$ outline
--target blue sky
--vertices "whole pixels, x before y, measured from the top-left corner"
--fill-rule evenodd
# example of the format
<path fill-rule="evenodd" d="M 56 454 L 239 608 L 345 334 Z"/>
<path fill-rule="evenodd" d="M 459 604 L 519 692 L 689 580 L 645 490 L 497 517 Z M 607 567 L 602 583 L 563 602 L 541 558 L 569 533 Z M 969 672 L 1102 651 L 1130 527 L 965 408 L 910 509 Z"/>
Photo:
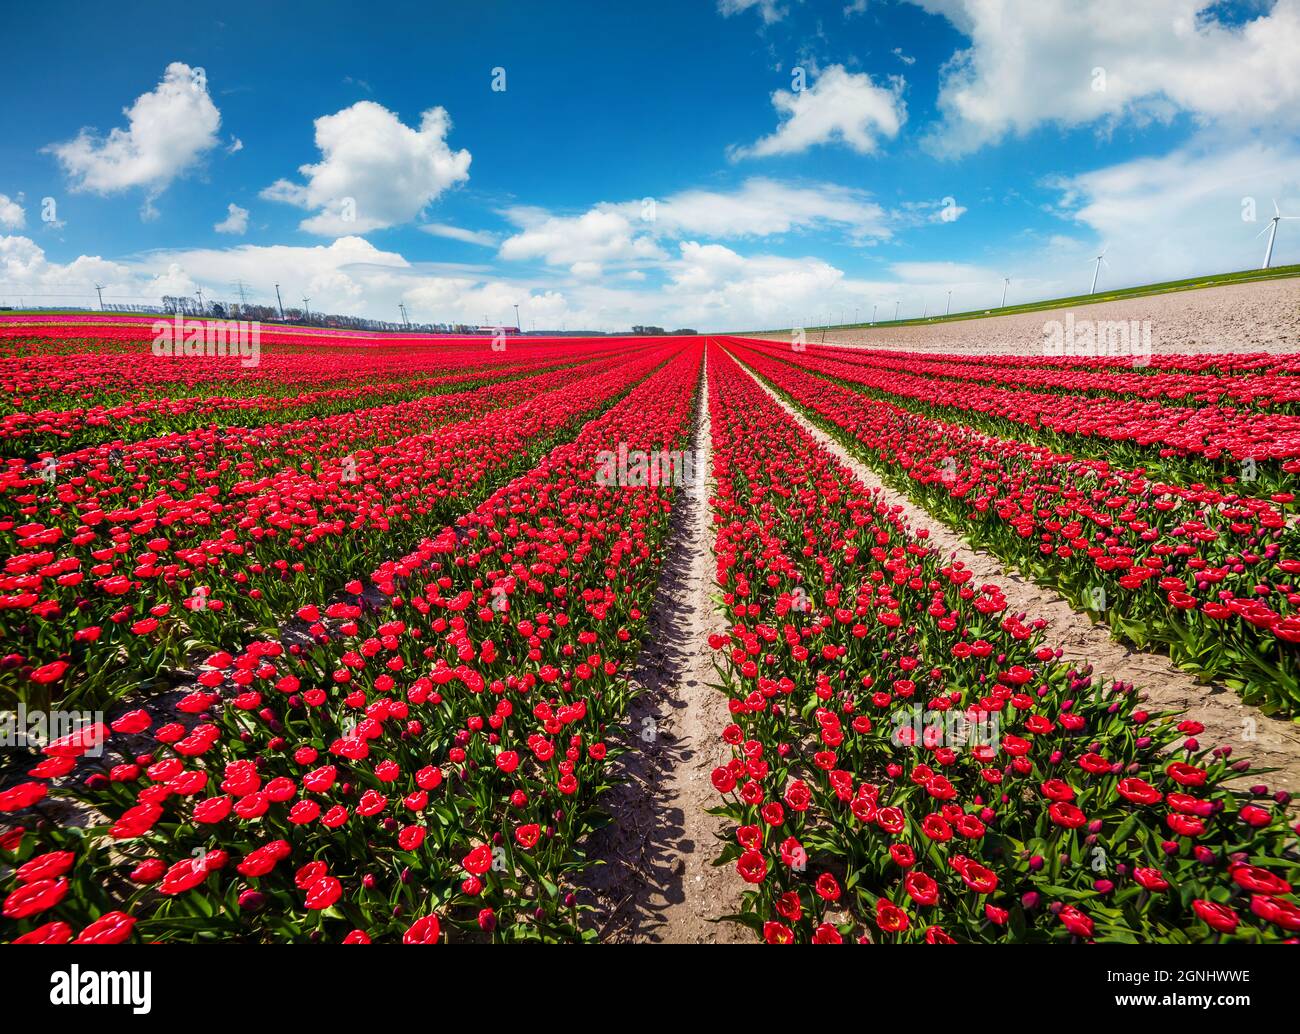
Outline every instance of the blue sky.
<path fill-rule="evenodd" d="M 0 303 L 87 304 L 100 282 L 108 300 L 152 302 L 166 292 L 231 298 L 240 279 L 257 299 L 312 297 L 311 308 L 396 319 L 399 302 L 418 320 L 504 322 L 518 302 L 524 325 L 623 328 L 633 323 L 739 329 L 901 313 L 971 308 L 997 304 L 1007 275 L 1013 301 L 1087 289 L 1093 256 L 1107 248 L 1103 282 L 1128 283 L 1259 265 L 1273 200 L 1300 215 L 1300 1 L 1098 0 L 1087 4 L 1033 0 L 683 0 L 646 6 L 618 3 L 224 4 L 217 13 L 140 2 L 126 11 L 58 2 L 6 14 L 5 37 L 29 42 L 8 51 L 0 76 Z M 1281 223 L 1273 263 L 1300 261 L 1300 223 Z"/>

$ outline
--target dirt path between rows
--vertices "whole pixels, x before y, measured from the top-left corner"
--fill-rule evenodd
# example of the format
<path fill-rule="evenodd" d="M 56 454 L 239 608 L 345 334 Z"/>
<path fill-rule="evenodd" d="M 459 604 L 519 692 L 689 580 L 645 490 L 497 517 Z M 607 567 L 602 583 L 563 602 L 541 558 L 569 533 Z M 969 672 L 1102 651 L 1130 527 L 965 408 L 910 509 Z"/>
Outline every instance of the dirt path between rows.
<path fill-rule="evenodd" d="M 725 696 L 708 685 L 717 680 L 706 637 L 721 626 L 709 594 L 715 588 L 709 496 L 712 489 L 707 376 L 703 376 L 692 445 L 699 484 L 682 488 L 674 507 L 667 554 L 653 606 L 648 639 L 632 677 L 642 691 L 633 703 L 624 733 L 631 749 L 619 758 L 614 774 L 621 780 L 601 802 L 615 821 L 591 837 L 589 856 L 602 862 L 587 875 L 585 899 L 596 907 L 594 922 L 601 942 L 730 943 L 753 941 L 745 927 L 711 921 L 738 910 L 741 884 L 731 865 L 714 869 L 719 821 L 704 810 L 722 803 L 710 781 L 712 769 L 730 759 L 730 751 L 718 737 L 729 720 Z"/>
<path fill-rule="evenodd" d="M 1250 758 L 1256 768 L 1277 769 L 1267 775 L 1249 774 L 1234 781 L 1237 786 L 1261 784 L 1300 796 L 1300 728 L 1289 721 L 1268 717 L 1224 687 L 1201 684 L 1161 654 L 1134 650 L 1112 639 L 1107 628 L 1074 609 L 1061 595 L 1005 568 L 996 556 L 973 549 L 963 537 L 889 486 L 833 438 L 792 407 L 742 363 L 742 368 L 804 429 L 854 473 L 862 483 L 900 511 L 914 530 L 929 529 L 929 539 L 941 553 L 952 555 L 975 573 L 977 579 L 999 583 L 1013 610 L 1048 620 L 1047 643 L 1061 648 L 1067 661 L 1092 663 L 1095 673 L 1134 683 L 1142 699 L 1159 708 L 1179 709 L 1206 727 L 1198 739 L 1203 747 L 1231 746 L 1235 758 Z"/>

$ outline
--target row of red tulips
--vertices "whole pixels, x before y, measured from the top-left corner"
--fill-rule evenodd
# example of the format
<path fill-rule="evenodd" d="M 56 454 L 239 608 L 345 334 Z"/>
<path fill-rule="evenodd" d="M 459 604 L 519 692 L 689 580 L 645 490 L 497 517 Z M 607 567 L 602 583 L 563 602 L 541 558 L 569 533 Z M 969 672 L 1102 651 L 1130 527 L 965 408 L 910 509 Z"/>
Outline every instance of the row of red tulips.
<path fill-rule="evenodd" d="M 944 559 L 806 434 L 721 349 L 710 350 L 709 379 L 716 487 L 717 574 L 729 627 L 711 640 L 729 694 L 732 723 L 721 733 L 734 758 L 712 774 L 729 836 L 719 861 L 733 865 L 746 889 L 737 919 L 769 942 L 1173 942 L 1294 940 L 1300 927 L 1294 884 L 1300 875 L 1282 805 L 1263 787 L 1234 793 L 1224 780 L 1250 771 L 1228 746 L 1200 743 L 1200 725 L 1147 707 L 1131 684 L 1103 684 L 1067 667 L 1042 639 L 1042 623 L 1011 612 L 996 585 L 978 585 L 961 565 Z M 751 352 L 756 369 L 776 365 Z"/>
<path fill-rule="evenodd" d="M 14 462 L 73 451 L 102 443 L 110 444 L 213 426 L 246 426 L 331 415 L 359 407 L 413 400 L 428 395 L 468 389 L 497 380 L 605 358 L 626 350 L 531 347 L 525 352 L 496 353 L 483 343 L 466 349 L 430 348 L 414 351 L 403 374 L 386 372 L 392 356 L 365 350 L 350 367 L 331 363 L 319 368 L 308 384 L 302 383 L 297 364 L 305 358 L 296 350 L 274 351 L 278 363 L 268 362 L 269 375 L 258 378 L 201 380 L 203 372 L 232 366 L 226 361 L 157 358 L 146 353 L 147 345 L 133 343 L 130 349 L 113 355 L 96 377 L 63 361 L 65 357 L 49 357 L 61 378 L 74 377 L 77 387 L 43 399 L 23 394 L 11 376 L 7 399 L 0 399 L 0 449 Z M 182 368 L 189 371 L 189 380 L 170 380 Z"/>
<path fill-rule="evenodd" d="M 636 355 L 489 385 L 480 389 L 310 420 L 250 428 L 209 429 L 62 456 L 49 479 L 36 470 L 0 474 L 0 541 L 9 546 L 0 577 L 0 627 L 9 653 L 0 666 L 0 696 L 36 704 L 57 697 L 70 706 L 98 707 L 149 682 L 163 668 L 183 668 L 196 648 L 230 648 L 254 628 L 274 627 L 305 597 L 328 596 L 371 569 L 377 556 L 399 554 L 535 463 L 544 451 L 648 373 L 660 359 L 644 349 Z"/>
<path fill-rule="evenodd" d="M 539 464 L 403 559 L 383 564 L 372 576 L 384 599 L 376 615 L 358 598 L 300 609 L 312 641 L 305 646 L 264 639 L 212 657 L 174 719 L 151 707 L 123 713 L 107 728 L 49 748 L 27 782 L 0 792 L 0 858 L 13 868 L 4 888 L 0 939 L 27 942 L 208 941 L 215 940 L 433 943 L 443 939 L 570 940 L 584 937 L 574 881 L 583 864 L 581 842 L 599 818 L 592 808 L 618 747 L 612 736 L 631 692 L 625 673 L 645 631 L 645 609 L 656 584 L 675 490 L 670 484 L 620 488 L 597 477 L 602 450 L 677 448 L 689 423 L 700 370 L 701 347 L 672 341 L 654 357 L 665 365 Z M 82 810 L 88 825 L 60 824 L 46 809 L 51 801 Z M 110 756 L 99 763 L 84 757 L 87 741 L 102 736 Z"/>
<path fill-rule="evenodd" d="M 1065 393 L 1083 393 L 1195 405 L 1230 403 L 1294 413 L 1300 400 L 1300 361 L 1294 356 L 1263 355 L 1246 369 L 1233 368 L 1228 372 L 1190 372 L 1180 369 L 1151 369 L 1145 356 L 1140 361 L 1115 359 L 1112 366 L 1074 367 L 1070 358 L 1027 360 L 1023 357 L 998 356 L 995 360 L 970 360 L 921 354 L 827 347 L 825 351 L 846 362 L 876 370 L 903 372 L 955 382 L 973 382 Z"/>
<path fill-rule="evenodd" d="M 1300 554 L 1294 522 L 1294 498 L 1288 491 L 1265 498 L 1238 496 L 1231 487 L 1179 486 L 1150 478 L 1142 468 L 1129 470 L 1018 441 L 989 436 L 860 394 L 760 350 L 733 343 L 736 354 L 844 441 L 869 465 L 940 519 L 1039 582 L 1057 588 L 1077 607 L 1107 621 L 1116 635 L 1140 647 L 1159 646 L 1189 670 L 1227 682 L 1249 702 L 1270 712 L 1295 713 L 1300 706 Z"/>
<path fill-rule="evenodd" d="M 794 355 L 808 368 L 872 395 L 929 415 L 973 424 L 982 430 L 1008 437 L 1032 436 L 1053 448 L 1115 458 L 1116 462 L 1151 464 L 1188 457 L 1215 463 L 1204 469 L 1191 468 L 1190 476 L 1179 478 L 1181 464 L 1169 462 L 1159 468 L 1162 477 L 1188 482 L 1224 473 L 1243 481 L 1244 464 L 1249 463 L 1250 490 L 1270 491 L 1300 468 L 1300 416 L 1225 406 L 1163 404 L 1136 398 L 1100 397 L 1083 393 L 1060 394 L 974 382 L 956 381 L 910 373 L 910 368 L 877 369 L 843 358 L 848 349 L 819 349 L 798 354 L 771 343 L 752 343 L 770 354 Z M 1288 460 L 1293 469 L 1283 472 Z"/>

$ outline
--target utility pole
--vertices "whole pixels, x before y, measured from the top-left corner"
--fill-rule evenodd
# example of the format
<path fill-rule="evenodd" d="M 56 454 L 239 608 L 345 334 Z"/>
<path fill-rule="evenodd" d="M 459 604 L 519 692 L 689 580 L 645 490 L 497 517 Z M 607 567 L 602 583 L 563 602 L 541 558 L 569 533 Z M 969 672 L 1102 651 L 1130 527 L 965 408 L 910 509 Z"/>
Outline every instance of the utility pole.
<path fill-rule="evenodd" d="M 304 310 L 304 322 L 308 321 L 310 316 L 309 305 L 310 298 L 305 297 L 303 298 Z"/>
<path fill-rule="evenodd" d="M 240 305 L 241 315 L 246 306 L 246 295 L 245 290 L 246 286 L 242 280 L 238 280 L 235 284 L 240 297 Z"/>
<path fill-rule="evenodd" d="M 285 320 L 283 305 L 280 294 L 280 286 L 277 282 L 275 286 L 278 307 L 279 309 L 281 322 Z"/>
<path fill-rule="evenodd" d="M 96 284 L 95 288 L 98 294 L 100 311 L 104 311 L 104 304 L 102 294 L 103 285 Z"/>
<path fill-rule="evenodd" d="M 517 331 L 522 332 L 522 328 L 520 323 L 519 308 L 519 304 L 515 302 L 514 306 L 516 317 L 516 327 Z"/>

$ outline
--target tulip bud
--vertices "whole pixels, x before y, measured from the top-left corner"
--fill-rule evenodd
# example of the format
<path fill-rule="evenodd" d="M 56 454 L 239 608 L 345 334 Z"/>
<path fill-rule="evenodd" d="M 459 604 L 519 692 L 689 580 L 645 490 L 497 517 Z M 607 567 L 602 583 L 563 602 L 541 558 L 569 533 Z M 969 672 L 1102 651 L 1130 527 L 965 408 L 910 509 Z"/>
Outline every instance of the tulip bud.
<path fill-rule="evenodd" d="M 239 895 L 238 902 L 240 908 L 245 911 L 255 912 L 261 910 L 265 905 L 267 899 L 264 893 L 254 890 L 249 889 L 244 891 Z"/>

